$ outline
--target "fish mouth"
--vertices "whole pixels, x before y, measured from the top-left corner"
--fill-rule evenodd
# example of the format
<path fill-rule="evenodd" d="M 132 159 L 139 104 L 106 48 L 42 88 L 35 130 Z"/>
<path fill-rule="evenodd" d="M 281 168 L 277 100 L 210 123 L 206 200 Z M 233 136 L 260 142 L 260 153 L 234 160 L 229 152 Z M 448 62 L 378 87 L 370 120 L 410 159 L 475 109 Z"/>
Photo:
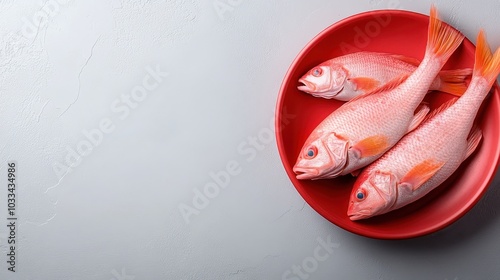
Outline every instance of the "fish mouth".
<path fill-rule="evenodd" d="M 327 99 L 331 99 L 336 97 L 339 93 L 343 91 L 344 87 L 343 85 L 340 89 L 332 90 L 327 89 L 329 88 L 322 89 L 317 87 L 315 84 L 308 81 L 304 79 L 299 79 L 299 83 L 303 84 L 298 86 L 298 90 L 308 93 L 314 96 L 315 97 L 319 97 Z"/>
<path fill-rule="evenodd" d="M 293 170 L 296 175 L 296 178 L 300 180 L 307 179 L 312 179 L 318 176 L 320 172 L 314 169 L 308 168 L 294 167 Z"/>
<path fill-rule="evenodd" d="M 371 211 L 367 209 L 363 210 L 359 210 L 355 212 L 354 213 L 352 209 L 349 209 L 347 215 L 349 216 L 350 220 L 354 221 L 363 219 L 371 217 L 372 215 Z"/>
<path fill-rule="evenodd" d="M 304 79 L 299 79 L 299 83 L 302 83 L 302 85 L 299 85 L 297 88 L 301 91 L 303 91 L 307 93 L 310 93 L 315 91 L 315 86 L 311 83 L 307 81 Z"/>

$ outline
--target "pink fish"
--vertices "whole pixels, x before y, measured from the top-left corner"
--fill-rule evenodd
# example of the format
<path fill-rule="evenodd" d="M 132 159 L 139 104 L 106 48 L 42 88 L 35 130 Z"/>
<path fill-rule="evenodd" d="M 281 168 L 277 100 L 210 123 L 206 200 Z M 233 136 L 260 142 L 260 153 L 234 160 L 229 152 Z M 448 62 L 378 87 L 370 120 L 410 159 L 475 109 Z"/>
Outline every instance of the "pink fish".
<path fill-rule="evenodd" d="M 328 116 L 315 128 L 303 145 L 293 169 L 298 179 L 309 179 L 332 178 L 353 172 L 373 162 L 394 145 L 408 132 L 415 128 L 425 117 L 428 112 L 429 108 L 424 106 L 416 114 L 415 112 L 441 68 L 456 49 L 461 43 L 464 37 L 457 31 L 437 19 L 437 10 L 432 6 L 430 18 L 428 40 L 424 60 L 410 76 L 398 79 L 372 92 L 360 96 L 343 105 Z"/>
<path fill-rule="evenodd" d="M 349 207 L 347 213 L 351 220 L 358 220 L 382 214 L 404 206 L 421 198 L 446 180 L 477 147 L 482 137 L 481 131 L 476 127 L 472 128 L 475 117 L 482 102 L 488 93 L 500 72 L 500 47 L 493 56 L 482 31 L 478 34 L 474 71 L 470 85 L 462 97 L 449 101 L 428 116 L 426 120 L 416 129 L 401 139 L 402 140 L 378 160 L 363 170 L 355 184 L 351 194 Z"/>
<path fill-rule="evenodd" d="M 303 84 L 297 88 L 316 97 L 346 101 L 373 90 L 402 75 L 408 75 L 415 71 L 420 63 L 419 60 L 401 55 L 371 52 L 358 52 L 334 58 L 324 62 L 313 68 L 300 78 L 299 82 Z M 440 72 L 430 86 L 429 90 L 437 90 L 459 96 L 463 94 L 467 88 L 465 81 L 466 77 L 472 74 L 472 69 L 459 69 L 457 70 L 445 70 Z"/>

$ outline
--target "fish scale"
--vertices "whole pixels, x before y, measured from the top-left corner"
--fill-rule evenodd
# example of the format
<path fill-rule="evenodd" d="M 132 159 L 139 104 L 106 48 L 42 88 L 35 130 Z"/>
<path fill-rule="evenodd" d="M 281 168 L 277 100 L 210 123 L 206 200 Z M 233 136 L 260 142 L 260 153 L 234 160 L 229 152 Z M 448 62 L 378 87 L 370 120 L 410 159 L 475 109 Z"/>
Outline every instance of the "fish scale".
<path fill-rule="evenodd" d="M 342 65 L 346 65 L 352 76 L 363 76 L 367 73 L 372 73 L 379 72 L 384 81 L 389 81 L 395 77 L 401 76 L 404 73 L 410 73 L 415 70 L 416 66 L 410 64 L 395 58 L 389 54 L 377 54 L 366 52 L 360 52 L 347 56 L 339 57 L 337 62 Z M 381 71 L 382 68 L 385 71 Z"/>
<path fill-rule="evenodd" d="M 428 91 L 431 84 L 447 60 L 461 43 L 464 37 L 457 31 L 437 20 L 437 12 L 433 6 L 431 12 L 428 43 L 423 61 L 411 75 L 401 77 L 369 93 L 353 99 L 333 112 L 320 123 L 306 140 L 298 156 L 297 161 L 293 169 L 298 179 L 317 179 L 332 178 L 351 173 L 373 162 L 398 142 L 407 132 L 415 127 L 423 118 L 429 109 L 423 106 L 415 116 L 415 111 Z"/>
<path fill-rule="evenodd" d="M 391 143 L 399 140 L 398 135 L 403 135 L 406 131 L 409 123 L 413 117 L 413 113 L 395 114 L 387 109 L 399 105 L 397 100 L 390 98 L 390 92 L 384 92 L 379 95 L 367 97 L 365 102 L 371 104 L 371 106 L 360 106 L 355 102 L 345 104 L 338 109 L 317 128 L 325 132 L 334 131 L 341 135 L 350 139 L 354 143 L 358 142 L 368 135 L 387 134 L 393 134 Z M 377 125 L 379 121 L 388 125 L 381 126 Z M 382 110 L 374 110 L 373 107 L 380 108 L 385 108 Z M 393 133 L 394 127 L 398 129 Z M 358 125 L 353 125 L 354 122 Z"/>
<path fill-rule="evenodd" d="M 484 37 L 482 30 L 478 36 L 473 77 L 467 90 L 458 100 L 454 99 L 444 104 L 433 113 L 416 129 L 404 137 L 390 150 L 379 159 L 362 171 L 353 188 L 350 199 L 348 214 L 352 220 L 359 220 L 386 213 L 409 204 L 421 198 L 437 187 L 454 173 L 465 159 L 476 149 L 482 136 L 479 128 L 473 128 L 473 122 L 482 103 L 500 72 L 500 48 L 492 55 Z"/>
<path fill-rule="evenodd" d="M 324 62 L 310 70 L 298 80 L 305 85 L 302 85 L 297 88 L 316 97 L 331 98 L 343 101 L 348 101 L 360 95 L 375 89 L 387 83 L 396 78 L 406 74 L 412 74 L 420 63 L 419 60 L 401 55 L 363 51 L 349 54 L 337 57 Z M 442 91 L 459 96 L 466 90 L 465 79 L 472 73 L 472 69 L 462 69 L 441 71 L 437 77 L 433 77 L 433 81 L 429 89 Z"/>

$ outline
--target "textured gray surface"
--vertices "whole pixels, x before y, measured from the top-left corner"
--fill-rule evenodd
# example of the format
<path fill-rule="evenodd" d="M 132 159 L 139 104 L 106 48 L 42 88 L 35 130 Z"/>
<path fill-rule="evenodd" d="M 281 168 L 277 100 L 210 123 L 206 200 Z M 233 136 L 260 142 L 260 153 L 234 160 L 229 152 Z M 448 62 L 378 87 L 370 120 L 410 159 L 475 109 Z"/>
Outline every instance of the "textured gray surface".
<path fill-rule="evenodd" d="M 340 279 L 498 279 L 500 257 L 499 180 L 498 176 L 484 198 L 464 218 L 438 233 L 418 239 L 402 241 L 379 241 L 353 235 L 329 223 L 308 206 L 293 188 L 282 167 L 270 128 L 280 83 L 294 57 L 311 38 L 329 25 L 347 16 L 369 10 L 393 7 L 427 14 L 431 1 L 372 0 L 356 1 L 248 1 L 244 0 L 88 1 L 24 1 L 2 0 L 0 4 L 0 118 L 2 122 L 0 137 L 0 178 L 6 178 L 6 160 L 18 161 L 16 272 L 7 271 L 6 182 L 0 189 L 0 279 Z M 491 46 L 500 46 L 498 1 L 485 1 L 480 5 L 469 1 L 436 1 L 442 17 L 473 39 L 481 27 L 485 29 Z M 193 198 L 199 207 L 184 218 L 180 209 L 193 206 Z M 202 199 L 196 194 L 207 186 L 212 198 Z M 225 188 L 214 189 L 215 176 Z M 83 156 L 73 157 L 78 150 Z"/>

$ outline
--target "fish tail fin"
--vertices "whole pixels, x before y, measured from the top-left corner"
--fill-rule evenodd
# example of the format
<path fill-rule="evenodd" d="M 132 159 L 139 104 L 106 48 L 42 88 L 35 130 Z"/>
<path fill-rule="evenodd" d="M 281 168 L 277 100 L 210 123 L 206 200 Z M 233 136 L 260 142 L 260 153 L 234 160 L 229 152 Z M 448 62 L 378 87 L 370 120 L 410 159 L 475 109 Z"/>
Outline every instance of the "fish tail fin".
<path fill-rule="evenodd" d="M 436 7 L 432 4 L 430 12 L 430 17 L 428 33 L 428 37 L 426 51 L 426 56 L 436 58 L 444 65 L 449 58 L 458 47 L 464 39 L 464 35 L 459 32 L 450 26 L 438 19 L 437 14 L 438 16 Z"/>
<path fill-rule="evenodd" d="M 496 50 L 496 53 L 492 54 L 491 50 L 486 40 L 485 35 L 483 30 L 480 30 L 477 40 L 476 47 L 475 60 L 473 76 L 478 76 L 482 77 L 488 81 L 490 87 L 492 86 L 500 72 L 500 48 Z"/>
<path fill-rule="evenodd" d="M 467 89 L 466 78 L 472 74 L 472 68 L 465 68 L 467 69 L 444 70 L 439 73 L 440 83 L 439 91 L 445 92 L 457 96 L 462 96 Z"/>

